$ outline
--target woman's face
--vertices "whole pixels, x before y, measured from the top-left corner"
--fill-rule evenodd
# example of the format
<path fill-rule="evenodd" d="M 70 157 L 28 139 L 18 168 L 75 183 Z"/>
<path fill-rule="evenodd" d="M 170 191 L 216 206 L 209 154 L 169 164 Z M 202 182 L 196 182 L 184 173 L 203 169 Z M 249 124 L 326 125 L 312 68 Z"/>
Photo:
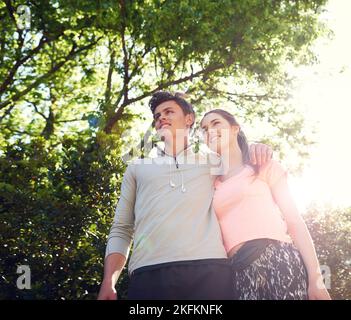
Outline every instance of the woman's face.
<path fill-rule="evenodd" d="M 215 113 L 211 113 L 206 115 L 201 122 L 201 127 L 204 140 L 207 146 L 213 151 L 219 154 L 225 153 L 225 150 L 229 151 L 229 147 L 234 143 L 234 138 L 236 141 L 239 128 L 239 126 L 232 125 L 224 118 L 219 114 Z"/>

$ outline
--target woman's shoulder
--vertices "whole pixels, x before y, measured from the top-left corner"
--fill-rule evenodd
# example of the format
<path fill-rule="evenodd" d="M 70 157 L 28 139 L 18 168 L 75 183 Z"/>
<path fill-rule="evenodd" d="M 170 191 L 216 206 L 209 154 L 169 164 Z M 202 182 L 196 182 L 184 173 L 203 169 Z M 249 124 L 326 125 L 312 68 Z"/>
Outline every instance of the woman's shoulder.
<path fill-rule="evenodd" d="M 272 159 L 266 163 L 259 168 L 259 172 L 258 177 L 269 183 L 273 183 L 282 176 L 286 174 L 287 172 L 283 165 L 278 161 L 273 159 Z"/>

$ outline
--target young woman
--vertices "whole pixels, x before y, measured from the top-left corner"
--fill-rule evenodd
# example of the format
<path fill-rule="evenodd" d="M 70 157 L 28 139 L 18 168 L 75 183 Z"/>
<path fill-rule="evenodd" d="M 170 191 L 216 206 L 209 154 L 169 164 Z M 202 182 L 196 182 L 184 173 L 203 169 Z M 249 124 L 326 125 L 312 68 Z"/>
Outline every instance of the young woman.
<path fill-rule="evenodd" d="M 236 299 L 278 300 L 293 299 L 330 299 L 328 292 L 325 288 L 319 264 L 311 237 L 308 230 L 295 205 L 288 188 L 286 173 L 282 166 L 277 162 L 272 160 L 260 168 L 250 165 L 247 140 L 235 118 L 229 113 L 221 109 L 215 109 L 205 114 L 200 124 L 204 134 L 205 142 L 211 150 L 221 155 L 224 167 L 224 174 L 218 177 L 215 183 L 215 194 L 213 200 L 213 205 L 221 227 L 224 244 L 233 269 L 233 283 Z"/>

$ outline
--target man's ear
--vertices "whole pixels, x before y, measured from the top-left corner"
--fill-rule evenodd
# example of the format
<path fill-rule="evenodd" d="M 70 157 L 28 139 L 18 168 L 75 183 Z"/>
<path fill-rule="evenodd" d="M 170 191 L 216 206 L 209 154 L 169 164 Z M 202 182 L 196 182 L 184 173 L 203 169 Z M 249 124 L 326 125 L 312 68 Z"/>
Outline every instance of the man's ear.
<path fill-rule="evenodd" d="M 192 127 L 193 123 L 194 125 L 195 119 L 194 114 L 187 114 L 186 117 L 186 123 L 189 128 Z"/>

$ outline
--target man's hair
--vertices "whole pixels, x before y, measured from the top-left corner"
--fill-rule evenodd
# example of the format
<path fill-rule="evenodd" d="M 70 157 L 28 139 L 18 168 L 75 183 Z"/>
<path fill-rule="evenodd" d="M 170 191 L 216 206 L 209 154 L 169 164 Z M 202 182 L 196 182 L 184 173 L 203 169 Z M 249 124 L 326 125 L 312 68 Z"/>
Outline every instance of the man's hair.
<path fill-rule="evenodd" d="M 155 113 L 155 109 L 161 104 L 164 102 L 169 101 L 174 101 L 180 106 L 183 111 L 184 115 L 191 114 L 193 114 L 195 120 L 195 113 L 193 108 L 191 104 L 185 100 L 185 95 L 181 93 L 173 93 L 166 91 L 159 91 L 155 93 L 154 93 L 151 98 L 149 102 L 149 106 L 153 114 Z"/>

